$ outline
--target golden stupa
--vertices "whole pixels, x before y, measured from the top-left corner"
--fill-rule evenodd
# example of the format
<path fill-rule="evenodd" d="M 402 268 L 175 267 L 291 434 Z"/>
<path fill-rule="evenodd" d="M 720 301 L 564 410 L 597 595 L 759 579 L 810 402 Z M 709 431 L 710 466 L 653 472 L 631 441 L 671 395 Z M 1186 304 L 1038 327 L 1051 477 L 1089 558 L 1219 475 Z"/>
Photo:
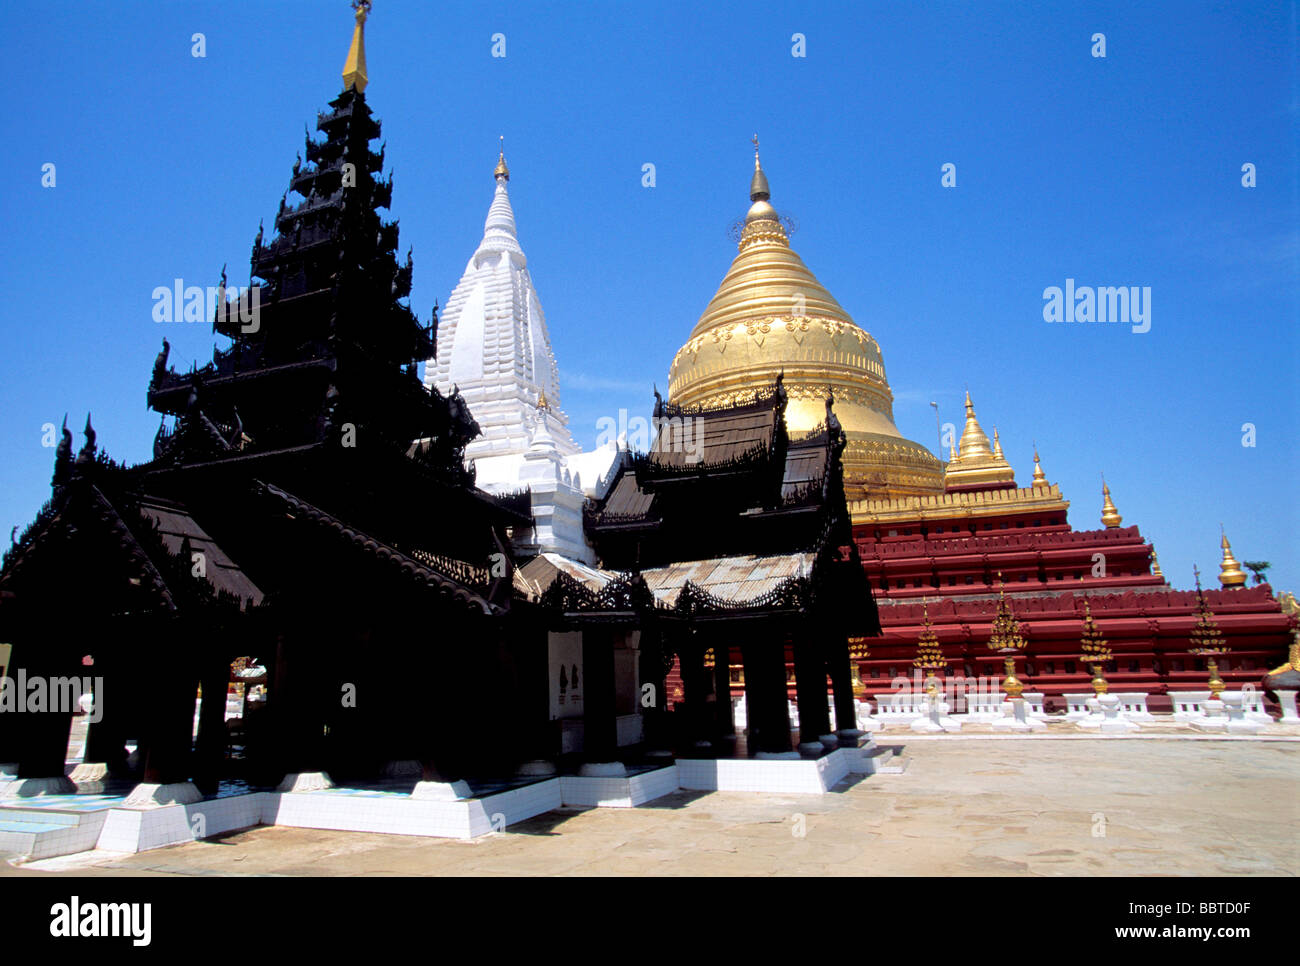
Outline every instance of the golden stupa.
<path fill-rule="evenodd" d="M 903 437 L 893 422 L 892 397 L 878 344 L 846 312 L 791 249 L 785 228 L 771 203 L 768 182 L 761 166 L 755 137 L 755 165 L 749 193 L 752 204 L 745 219 L 735 259 L 687 341 L 674 357 L 669 374 L 669 400 L 675 404 L 713 406 L 742 402 L 772 385 L 783 371 L 787 396 L 786 423 L 792 438 L 815 429 L 824 419 L 827 393 L 834 393 L 834 411 L 849 439 L 843 462 L 848 500 L 943 493 L 943 465 L 928 449 Z"/>

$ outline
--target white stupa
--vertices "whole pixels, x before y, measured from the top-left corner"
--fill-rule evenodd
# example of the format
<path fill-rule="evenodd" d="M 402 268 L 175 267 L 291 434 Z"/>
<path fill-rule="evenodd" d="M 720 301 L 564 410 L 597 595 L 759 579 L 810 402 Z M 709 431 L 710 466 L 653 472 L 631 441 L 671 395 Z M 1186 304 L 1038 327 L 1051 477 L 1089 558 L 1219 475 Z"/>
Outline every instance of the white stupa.
<path fill-rule="evenodd" d="M 542 308 L 517 237 L 516 224 L 507 189 L 509 173 L 502 150 L 494 175 L 496 186 L 483 237 L 441 314 L 437 338 L 437 359 L 425 363 L 425 384 L 447 394 L 458 388 L 483 433 L 466 447 L 466 460 L 475 463 L 478 486 L 495 494 L 529 488 L 536 527 L 532 534 L 516 535 L 516 550 L 523 553 L 550 551 L 591 564 L 596 560 L 582 533 L 582 508 L 585 496 L 599 496 L 619 451 L 617 442 L 583 454 L 569 433 L 567 415 L 561 410 L 558 372 Z"/>

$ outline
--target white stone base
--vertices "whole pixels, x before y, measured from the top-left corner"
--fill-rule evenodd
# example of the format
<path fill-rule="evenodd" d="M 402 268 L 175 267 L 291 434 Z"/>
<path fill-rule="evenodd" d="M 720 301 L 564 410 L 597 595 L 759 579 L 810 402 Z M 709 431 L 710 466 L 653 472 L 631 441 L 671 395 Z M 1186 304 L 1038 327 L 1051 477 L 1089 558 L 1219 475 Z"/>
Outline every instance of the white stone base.
<path fill-rule="evenodd" d="M 106 763 L 83 763 L 76 766 L 68 777 L 73 782 L 79 786 L 90 783 L 102 784 L 108 776 L 108 767 Z"/>
<path fill-rule="evenodd" d="M 598 777 L 564 776 L 559 779 L 561 798 L 565 806 L 630 808 L 673 792 L 679 788 L 676 768 L 672 764 L 661 768 L 629 777 Z"/>
<path fill-rule="evenodd" d="M 77 789 L 74 783 L 64 775 L 56 777 L 15 779 L 2 790 L 4 799 L 21 798 L 28 798 L 46 795 L 52 795 L 75 794 Z"/>
<path fill-rule="evenodd" d="M 1043 721 L 1027 715 L 1027 702 L 1022 698 L 1004 702 L 1002 706 L 1003 710 L 1003 716 L 992 721 L 990 726 L 994 729 L 1018 732 L 1033 732 L 1046 730 L 1047 724 Z"/>
<path fill-rule="evenodd" d="M 136 786 L 123 802 L 123 808 L 153 808 L 174 805 L 190 805 L 201 801 L 203 797 L 195 785 L 189 782 L 163 784 L 143 783 Z"/>
<path fill-rule="evenodd" d="M 467 783 L 462 780 L 451 782 L 422 781 L 418 782 L 410 795 L 411 799 L 426 801 L 456 801 L 471 798 L 472 792 Z"/>
<path fill-rule="evenodd" d="M 18 763 L 0 763 L 0 781 L 16 779 L 18 767 Z"/>
<path fill-rule="evenodd" d="M 800 759 L 793 752 L 790 759 L 774 757 L 747 759 L 679 760 L 676 765 L 679 787 L 689 790 L 743 791 L 777 793 L 825 794 L 850 774 L 852 764 L 862 757 L 862 749 L 842 748 L 814 760 Z"/>
<path fill-rule="evenodd" d="M 1292 690 L 1275 690 L 1282 714 L 1280 720 L 1286 722 L 1300 722 L 1300 716 L 1297 712 L 1297 692 Z M 0 773 L 4 772 L 4 766 L 0 766 Z"/>
<path fill-rule="evenodd" d="M 291 773 L 286 775 L 276 790 L 283 793 L 300 793 L 324 790 L 335 787 L 333 782 L 326 772 L 305 772 L 303 773 Z"/>
<path fill-rule="evenodd" d="M 627 776 L 626 768 L 620 761 L 599 763 L 589 762 L 580 766 L 577 776 L 588 778 L 623 778 Z"/>
<path fill-rule="evenodd" d="M 551 762 L 539 759 L 526 762 L 520 765 L 516 772 L 516 776 L 528 778 L 534 777 L 541 778 L 547 778 L 555 776 L 557 772 L 556 766 Z"/>
<path fill-rule="evenodd" d="M 1090 708 L 1094 707 L 1100 712 L 1102 719 L 1097 727 L 1101 734 L 1122 734 L 1140 730 L 1139 726 L 1121 715 L 1121 701 L 1116 695 L 1107 694 L 1089 701 Z"/>

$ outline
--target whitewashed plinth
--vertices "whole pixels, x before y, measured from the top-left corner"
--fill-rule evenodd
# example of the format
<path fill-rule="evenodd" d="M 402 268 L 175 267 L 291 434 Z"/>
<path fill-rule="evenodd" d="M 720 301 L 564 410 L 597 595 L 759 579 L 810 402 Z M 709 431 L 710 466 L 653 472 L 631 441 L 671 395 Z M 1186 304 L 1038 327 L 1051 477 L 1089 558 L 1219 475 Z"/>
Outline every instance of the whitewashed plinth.
<path fill-rule="evenodd" d="M 632 776 L 609 776 L 605 777 L 587 776 L 563 776 L 559 779 L 561 800 L 565 806 L 630 808 L 674 792 L 679 788 L 676 766 L 670 765 Z"/>
<path fill-rule="evenodd" d="M 472 797 L 471 789 L 465 781 L 460 780 L 451 782 L 419 781 L 410 794 L 410 798 L 416 800 L 441 802 L 462 800 Z"/>
<path fill-rule="evenodd" d="M 76 794 L 76 785 L 65 776 L 40 778 L 26 778 L 16 779 L 4 787 L 3 791 L 0 796 L 6 799 L 19 798 L 28 798 L 46 795 Z"/>
<path fill-rule="evenodd" d="M 1225 703 L 1221 700 L 1216 700 L 1211 698 L 1202 702 L 1200 715 L 1192 719 L 1190 723 L 1194 730 L 1206 732 L 1227 732 L 1228 720 Z"/>
<path fill-rule="evenodd" d="M 1030 718 L 1027 714 L 1027 703 L 1023 698 L 1013 699 L 1002 703 L 1003 716 L 991 722 L 991 727 L 996 730 L 1003 730 L 1021 732 L 1044 731 L 1047 727 L 1046 723 L 1036 718 Z"/>
<path fill-rule="evenodd" d="M 1099 732 L 1103 734 L 1117 734 L 1133 732 L 1140 730 L 1137 724 L 1127 719 L 1121 715 L 1121 700 L 1113 694 L 1105 694 L 1088 702 L 1090 707 L 1095 703 L 1102 717 L 1098 727 Z"/>
<path fill-rule="evenodd" d="M 1280 720 L 1286 722 L 1300 722 L 1300 716 L 1297 712 L 1297 692 L 1292 690 L 1276 690 L 1275 692 L 1282 712 Z M 4 772 L 4 766 L 0 766 L 0 773 Z"/>
<path fill-rule="evenodd" d="M 142 783 L 136 786 L 123 802 L 123 808 L 154 808 L 175 805 L 190 805 L 201 801 L 203 797 L 200 791 L 190 781 L 164 784 L 150 783 Z"/>
<path fill-rule="evenodd" d="M 678 782 L 681 788 L 691 790 L 824 794 L 850 774 L 852 762 L 862 754 L 858 749 L 842 748 L 814 760 L 802 759 L 793 753 L 762 753 L 778 757 L 756 757 L 751 759 L 701 759 L 679 760 L 676 765 Z"/>
<path fill-rule="evenodd" d="M 627 776 L 626 768 L 622 762 L 615 761 L 613 762 L 588 762 L 580 766 L 577 776 L 588 778 L 623 778 Z"/>
<path fill-rule="evenodd" d="M 526 762 L 520 765 L 516 771 L 516 776 L 529 778 L 533 777 L 542 778 L 547 778 L 555 776 L 557 772 L 556 766 L 549 761 L 539 759 Z"/>
<path fill-rule="evenodd" d="M 286 775 L 276 790 L 283 793 L 301 793 L 326 790 L 335 787 L 333 782 L 326 772 L 304 772 L 302 773 L 291 773 Z"/>
<path fill-rule="evenodd" d="M 960 722 L 949 716 L 950 705 L 940 697 L 931 699 L 927 698 L 923 704 L 925 715 L 911 723 L 910 728 L 913 732 L 930 734 L 959 732 L 962 726 Z"/>
<path fill-rule="evenodd" d="M 1228 720 L 1227 729 L 1228 733 L 1237 734 L 1255 734 L 1267 727 L 1255 717 L 1247 717 L 1244 706 L 1243 695 L 1239 692 L 1224 694 L 1222 700 L 1224 704 Z"/>
<path fill-rule="evenodd" d="M 75 784 L 80 786 L 91 783 L 102 784 L 108 776 L 108 767 L 106 763 L 83 763 L 76 766 L 68 777 Z"/>

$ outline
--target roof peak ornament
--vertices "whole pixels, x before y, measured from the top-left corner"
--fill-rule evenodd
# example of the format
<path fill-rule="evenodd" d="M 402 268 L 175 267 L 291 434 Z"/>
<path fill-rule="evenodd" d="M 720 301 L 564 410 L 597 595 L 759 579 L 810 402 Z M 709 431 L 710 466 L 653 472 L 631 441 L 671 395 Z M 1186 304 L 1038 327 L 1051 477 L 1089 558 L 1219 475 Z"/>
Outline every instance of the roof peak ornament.
<path fill-rule="evenodd" d="M 1035 440 L 1034 445 L 1034 470 L 1033 474 L 1032 485 L 1036 486 L 1041 485 L 1045 486 L 1049 484 L 1041 465 Z"/>
<path fill-rule="evenodd" d="M 1222 524 L 1221 525 L 1221 542 L 1222 556 L 1219 579 L 1222 586 L 1226 589 L 1233 589 L 1245 586 L 1248 577 L 1232 553 L 1231 548 Z"/>
<path fill-rule="evenodd" d="M 342 72 L 345 91 L 354 88 L 359 93 L 363 93 L 368 83 L 364 45 L 364 26 L 372 5 L 371 0 L 353 0 L 351 5 L 355 13 L 355 25 L 350 47 Z"/>
<path fill-rule="evenodd" d="M 770 191 L 767 179 L 761 167 L 758 136 L 755 132 L 753 138 L 755 163 L 754 168 L 754 174 L 751 180 L 750 197 L 752 202 L 766 201 L 770 200 Z"/>
<path fill-rule="evenodd" d="M 499 182 L 504 181 L 508 182 L 510 175 L 504 154 L 504 135 L 499 136 L 500 146 L 498 162 L 493 174 L 495 179 Z"/>
<path fill-rule="evenodd" d="M 1102 477 L 1103 485 L 1103 505 L 1101 521 L 1107 529 L 1119 528 L 1122 518 L 1112 500 L 1109 488 L 1105 481 L 1103 473 Z"/>

